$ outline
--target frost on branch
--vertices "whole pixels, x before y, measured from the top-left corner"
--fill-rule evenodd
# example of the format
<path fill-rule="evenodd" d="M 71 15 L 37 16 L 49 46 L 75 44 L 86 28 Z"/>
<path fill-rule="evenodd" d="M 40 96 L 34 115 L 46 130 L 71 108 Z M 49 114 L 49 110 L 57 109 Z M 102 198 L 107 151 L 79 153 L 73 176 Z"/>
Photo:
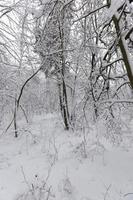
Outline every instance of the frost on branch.
<path fill-rule="evenodd" d="M 126 0 L 111 0 L 111 4 L 107 12 L 107 18 L 111 19 L 113 15 L 115 15 L 116 14 L 118 9 L 122 6 L 125 1 Z"/>

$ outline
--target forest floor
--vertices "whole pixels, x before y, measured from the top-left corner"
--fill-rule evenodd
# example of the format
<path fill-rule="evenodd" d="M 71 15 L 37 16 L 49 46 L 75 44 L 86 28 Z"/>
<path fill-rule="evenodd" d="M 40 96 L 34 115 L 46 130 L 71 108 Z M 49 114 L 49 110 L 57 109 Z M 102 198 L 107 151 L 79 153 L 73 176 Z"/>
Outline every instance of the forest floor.
<path fill-rule="evenodd" d="M 12 133 L 7 133 L 0 137 L 0 200 L 49 200 L 53 199 L 58 200 L 127 200 L 133 200 L 133 135 L 129 142 L 127 140 L 118 147 L 117 145 L 113 145 L 103 137 L 98 138 L 93 135 L 94 130 L 89 132 L 86 141 L 81 134 L 65 131 L 57 115 L 51 114 L 44 116 L 36 116 L 29 125 L 23 125 L 18 138 L 14 138 Z M 44 195 L 45 192 L 45 199 L 38 196 Z"/>

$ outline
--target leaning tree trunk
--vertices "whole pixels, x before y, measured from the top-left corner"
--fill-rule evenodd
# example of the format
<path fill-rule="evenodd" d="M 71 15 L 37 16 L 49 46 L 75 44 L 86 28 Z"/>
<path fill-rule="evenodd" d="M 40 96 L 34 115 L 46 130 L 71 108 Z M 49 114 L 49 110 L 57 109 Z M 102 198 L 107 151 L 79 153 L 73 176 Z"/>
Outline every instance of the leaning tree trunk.
<path fill-rule="evenodd" d="M 125 38 L 124 37 L 121 33 L 122 28 L 121 28 L 120 24 L 121 16 L 120 18 L 116 18 L 118 17 L 114 14 L 112 18 L 113 21 L 115 26 L 116 32 L 118 39 L 118 43 L 123 59 L 127 73 L 128 79 L 129 77 L 130 84 L 133 90 L 133 65 L 132 67 L 133 63 L 131 61 L 130 54 L 128 50 L 128 49 Z M 111 1 L 109 0 L 107 0 L 108 8 L 111 6 Z"/>
<path fill-rule="evenodd" d="M 68 104 L 67 89 L 65 80 L 65 76 L 66 70 L 65 63 L 64 46 L 65 46 L 64 43 L 65 38 L 64 35 L 64 12 L 63 10 L 60 16 L 60 18 L 58 22 L 59 24 L 59 31 L 60 43 L 60 47 L 62 51 L 60 54 L 61 65 L 60 66 L 60 71 L 61 83 L 59 89 L 63 92 L 60 92 L 60 104 L 61 112 L 62 114 L 65 127 L 66 130 L 69 130 L 69 111 Z"/>
<path fill-rule="evenodd" d="M 69 115 L 68 106 L 67 99 L 67 95 L 66 88 L 64 80 L 63 82 L 59 82 L 58 84 L 59 98 L 60 109 L 63 120 L 65 127 L 66 130 L 69 130 Z"/>

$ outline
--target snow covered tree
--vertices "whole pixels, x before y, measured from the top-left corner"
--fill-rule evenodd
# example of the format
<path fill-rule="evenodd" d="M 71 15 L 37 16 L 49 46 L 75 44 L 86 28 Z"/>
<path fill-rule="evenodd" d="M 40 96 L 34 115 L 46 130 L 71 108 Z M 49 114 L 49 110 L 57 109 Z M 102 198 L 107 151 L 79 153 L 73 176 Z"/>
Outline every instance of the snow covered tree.
<path fill-rule="evenodd" d="M 108 0 L 107 3 L 108 3 L 109 11 L 109 16 L 110 20 L 109 25 L 112 21 L 114 24 L 116 33 L 117 37 L 116 37 L 118 45 L 118 46 L 120 49 L 127 73 L 132 89 L 133 87 L 133 65 L 131 56 L 133 52 L 132 53 L 133 43 L 132 39 L 133 33 L 133 10 L 131 2 L 127 0 L 128 1 L 116 1 L 114 0 L 110 1 Z M 113 46 L 112 47 L 113 49 Z"/>
<path fill-rule="evenodd" d="M 46 77 L 51 76 L 52 76 L 56 77 L 57 81 L 59 96 L 59 100 L 60 108 L 64 123 L 66 129 L 68 130 L 69 128 L 70 119 L 69 115 L 69 107 L 67 91 L 66 77 L 68 76 L 69 70 L 66 64 L 67 57 L 69 49 L 68 50 L 69 44 L 69 40 L 72 16 L 69 7 L 71 4 L 71 2 L 63 1 L 49 1 L 41 5 L 41 9 L 42 13 L 40 14 L 39 12 L 39 18 L 36 23 L 37 23 L 35 33 L 36 36 L 35 51 L 39 54 L 43 64 L 42 70 L 45 72 Z M 38 17 L 36 11 L 35 10 L 34 14 L 37 19 Z"/>

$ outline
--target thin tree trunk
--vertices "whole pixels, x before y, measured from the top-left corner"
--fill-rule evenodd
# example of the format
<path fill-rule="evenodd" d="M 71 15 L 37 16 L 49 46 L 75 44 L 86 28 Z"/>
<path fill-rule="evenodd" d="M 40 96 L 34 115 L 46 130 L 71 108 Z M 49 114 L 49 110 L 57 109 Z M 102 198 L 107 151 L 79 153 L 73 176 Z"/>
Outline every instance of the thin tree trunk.
<path fill-rule="evenodd" d="M 62 86 L 62 92 L 60 92 L 61 96 L 59 97 L 60 99 L 60 103 L 63 105 L 60 105 L 62 114 L 65 127 L 66 130 L 69 130 L 69 112 L 67 96 L 67 90 L 65 80 L 65 61 L 64 50 L 63 52 L 64 48 L 64 32 L 63 28 L 64 24 L 64 11 L 62 11 L 61 20 L 61 22 L 59 19 L 58 23 L 59 21 L 59 32 L 60 40 L 61 44 L 60 47 L 62 50 L 60 58 L 61 58 L 60 74 L 61 78 L 61 82 L 60 89 Z"/>
<path fill-rule="evenodd" d="M 14 115 L 14 127 L 15 135 L 13 136 L 18 137 L 17 123 L 17 102 L 15 98 L 15 102 Z"/>

